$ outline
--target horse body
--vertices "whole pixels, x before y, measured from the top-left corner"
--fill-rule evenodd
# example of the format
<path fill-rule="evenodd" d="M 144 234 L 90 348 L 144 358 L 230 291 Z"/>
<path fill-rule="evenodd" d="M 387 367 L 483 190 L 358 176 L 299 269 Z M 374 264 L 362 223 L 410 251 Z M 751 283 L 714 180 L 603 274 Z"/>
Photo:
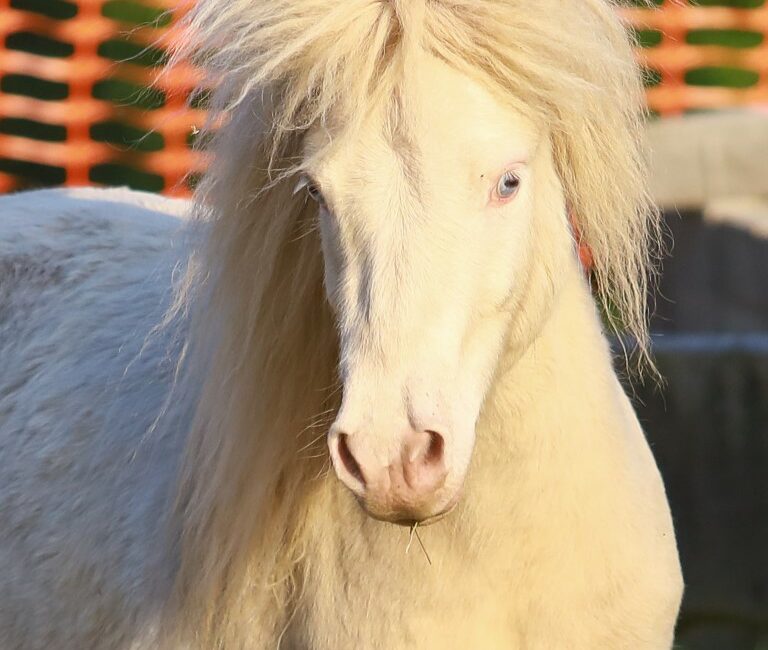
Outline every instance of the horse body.
<path fill-rule="evenodd" d="M 175 362 L 167 357 L 168 334 L 149 336 L 167 308 L 171 273 L 181 251 L 172 245 L 184 204 L 128 191 L 45 191 L 6 197 L 0 201 L 0 435 L 0 576 L 0 647 L 7 649 L 128 647 L 127 640 L 152 627 L 139 621 L 144 616 L 157 617 L 158 607 L 149 590 L 167 566 L 162 524 L 167 517 L 167 500 L 183 438 L 180 431 L 149 432 L 168 392 Z"/>

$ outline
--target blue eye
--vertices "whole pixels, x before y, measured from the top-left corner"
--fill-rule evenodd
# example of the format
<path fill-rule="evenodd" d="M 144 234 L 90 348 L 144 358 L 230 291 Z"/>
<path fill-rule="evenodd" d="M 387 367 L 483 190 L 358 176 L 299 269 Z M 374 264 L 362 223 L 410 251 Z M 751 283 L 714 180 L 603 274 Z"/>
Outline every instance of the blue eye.
<path fill-rule="evenodd" d="M 521 182 L 520 178 L 514 173 L 508 170 L 500 179 L 497 186 L 496 191 L 497 196 L 502 199 L 507 199 L 515 195 L 519 189 Z"/>

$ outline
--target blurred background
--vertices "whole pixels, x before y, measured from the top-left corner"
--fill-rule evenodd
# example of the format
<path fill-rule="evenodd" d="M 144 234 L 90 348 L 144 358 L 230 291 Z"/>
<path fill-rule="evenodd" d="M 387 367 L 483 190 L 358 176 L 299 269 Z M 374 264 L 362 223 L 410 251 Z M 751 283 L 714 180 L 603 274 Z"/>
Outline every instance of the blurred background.
<path fill-rule="evenodd" d="M 197 129 L 204 119 L 204 97 L 192 97 L 191 108 L 185 106 L 200 78 L 194 69 L 182 65 L 158 77 L 166 58 L 166 47 L 174 37 L 174 26 L 180 16 L 181 0 L 0 0 L 0 191 L 57 185 L 126 185 L 141 190 L 186 196 L 203 165 L 202 157 L 191 150 Z"/>
<path fill-rule="evenodd" d="M 677 647 L 693 650 L 768 650 L 768 0 L 656 0 L 654 9 L 635 4 L 621 10 L 637 34 L 638 54 L 646 72 L 654 197 L 665 212 L 671 246 L 653 302 L 654 353 L 667 383 L 663 387 L 635 383 L 630 389 L 666 481 L 678 533 L 687 588 Z M 184 65 L 157 78 L 182 9 L 175 0 L 0 0 L 0 193 L 51 185 L 120 185 L 173 195 L 188 196 L 205 164 L 204 154 L 192 149 L 205 115 L 205 94 L 192 95 L 200 75 Z"/>

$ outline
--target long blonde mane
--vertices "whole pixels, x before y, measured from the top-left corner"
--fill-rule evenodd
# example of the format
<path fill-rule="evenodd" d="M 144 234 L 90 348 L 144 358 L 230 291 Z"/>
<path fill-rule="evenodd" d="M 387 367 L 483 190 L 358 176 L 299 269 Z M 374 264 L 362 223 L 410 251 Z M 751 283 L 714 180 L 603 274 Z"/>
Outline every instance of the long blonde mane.
<path fill-rule="evenodd" d="M 171 619 L 180 628 L 191 629 L 201 647 L 260 647 L 260 638 L 271 639 L 294 589 L 293 567 L 303 554 L 301 521 L 324 480 L 323 432 L 337 405 L 335 329 L 323 295 L 321 254 L 306 201 L 293 196 L 289 177 L 300 161 L 302 135 L 309 127 L 332 118 L 352 122 L 396 90 L 405 62 L 423 48 L 510 99 L 550 131 L 561 181 L 584 238 L 593 251 L 598 292 L 644 349 L 648 340 L 645 309 L 647 281 L 658 239 L 657 218 L 646 193 L 644 155 L 641 147 L 642 89 L 631 43 L 612 3 L 596 0 L 198 0 L 177 58 L 191 57 L 209 72 L 214 119 L 224 115 L 224 124 L 211 135 L 214 160 L 199 189 L 197 207 L 210 232 L 204 246 L 194 253 L 176 305 L 193 313 L 186 373 L 197 373 L 205 379 L 183 463 L 176 511 L 181 532 L 179 571 Z"/>

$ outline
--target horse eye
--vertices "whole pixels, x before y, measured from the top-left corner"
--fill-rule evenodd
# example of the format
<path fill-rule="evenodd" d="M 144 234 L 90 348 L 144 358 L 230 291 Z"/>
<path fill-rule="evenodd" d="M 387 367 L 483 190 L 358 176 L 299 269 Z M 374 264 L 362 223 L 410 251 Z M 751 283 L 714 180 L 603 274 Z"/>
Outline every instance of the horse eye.
<path fill-rule="evenodd" d="M 309 176 L 302 176 L 294 189 L 293 193 L 294 195 L 303 190 L 308 194 L 311 199 L 319 203 L 324 203 L 324 198 L 317 184 Z"/>
<path fill-rule="evenodd" d="M 322 193 L 317 185 L 313 182 L 309 182 L 306 186 L 306 191 L 310 198 L 315 201 L 319 203 L 323 203 L 324 201 Z"/>
<path fill-rule="evenodd" d="M 508 170 L 500 179 L 497 186 L 496 191 L 497 196 L 502 199 L 508 199 L 516 194 L 521 184 L 520 178 L 512 172 Z"/>

